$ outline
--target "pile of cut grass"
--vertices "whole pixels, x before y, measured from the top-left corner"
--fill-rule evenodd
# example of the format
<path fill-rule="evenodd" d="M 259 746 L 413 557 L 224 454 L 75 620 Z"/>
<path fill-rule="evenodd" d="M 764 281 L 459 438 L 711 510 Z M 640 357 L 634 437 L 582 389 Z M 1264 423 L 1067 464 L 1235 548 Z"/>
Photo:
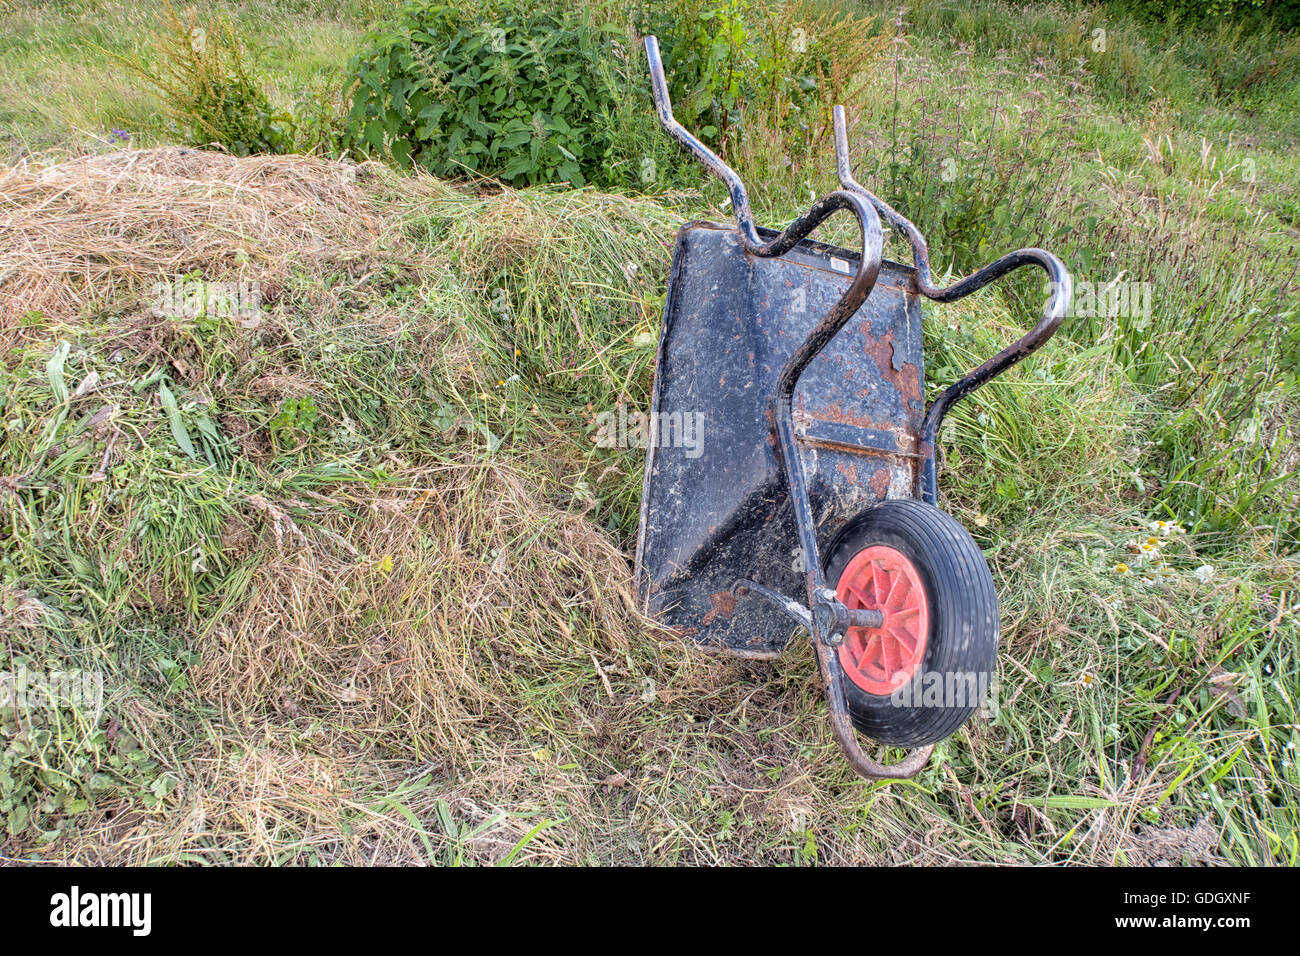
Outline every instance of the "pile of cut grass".
<path fill-rule="evenodd" d="M 1294 779 L 1275 776 L 1288 733 L 1265 667 L 1295 674 L 1288 609 L 1275 598 L 1283 565 L 1242 557 L 1204 588 L 1195 577 L 1195 541 L 1168 544 L 1169 574 L 1147 588 L 1111 570 L 1149 518 L 1129 486 L 1131 426 L 1143 400 L 1106 351 L 1057 342 L 955 415 L 943 482 L 947 504 L 977 533 L 993 565 L 1005 616 L 998 708 L 943 744 L 916 782 L 883 786 L 852 778 L 830 738 L 808 646 L 770 664 L 706 658 L 645 621 L 630 590 L 630 541 L 642 468 L 640 451 L 592 447 L 589 416 L 620 401 L 646 401 L 674 213 L 648 201 L 580 192 L 459 187 L 374 169 L 331 192 L 348 168 L 309 160 L 186 156 L 212 204 L 179 248 L 204 251 L 192 259 L 157 242 L 82 274 L 121 213 L 112 196 L 132 196 L 133 221 L 165 221 L 176 195 L 127 182 L 152 154 L 116 158 L 117 178 L 27 168 L 0 179 L 0 204 L 34 235 L 56 235 L 66 209 L 29 181 L 76 181 L 83 208 L 101 211 L 62 239 L 64 294 L 6 285 L 5 307 L 25 317 L 3 354 L 5 433 L 0 452 L 0 626 L 10 667 L 102 673 L 102 709 L 0 710 L 10 786 L 4 859 L 98 862 L 412 863 L 583 862 L 1105 862 L 1259 854 L 1258 830 L 1294 834 Z M 255 321 L 161 315 L 147 303 L 149 285 L 177 261 L 206 277 L 255 274 L 280 284 Z M 939 382 L 1017 332 L 1008 306 L 988 292 L 930 316 L 931 378 Z M 250 220 L 242 184 L 271 161 L 282 189 L 319 198 L 303 225 L 322 249 L 352 249 L 359 210 L 366 216 L 364 255 L 277 256 L 280 217 Z M 1200 821 L 1212 817 L 1211 774 L 1238 827 L 1207 846 Z M 1193 726 L 1165 722 L 1173 686 L 1205 700 Z M 1185 765 L 1186 748 L 1161 746 L 1176 732 L 1202 755 Z M 1263 718 L 1245 708 L 1264 694 Z"/>
<path fill-rule="evenodd" d="M 271 300 L 293 267 L 318 274 L 331 268 L 362 268 L 373 261 L 379 238 L 375 215 L 356 185 L 356 167 L 298 157 L 258 156 L 247 162 L 219 153 L 169 147 L 143 151 L 127 150 L 84 156 L 54 166 L 27 160 L 5 168 L 1 182 L 0 229 L 7 239 L 0 264 L 0 295 L 6 307 L 0 318 L 0 334 L 11 335 L 24 314 L 37 311 L 46 318 L 63 320 L 111 308 L 119 294 L 138 293 L 157 281 L 197 272 L 206 281 L 257 283 Z"/>

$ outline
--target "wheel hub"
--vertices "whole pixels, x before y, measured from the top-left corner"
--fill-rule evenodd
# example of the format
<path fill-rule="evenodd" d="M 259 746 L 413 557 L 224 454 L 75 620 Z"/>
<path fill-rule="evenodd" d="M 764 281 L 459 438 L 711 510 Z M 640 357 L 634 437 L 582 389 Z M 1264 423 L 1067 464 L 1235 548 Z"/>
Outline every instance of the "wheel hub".
<path fill-rule="evenodd" d="M 929 607 L 924 587 L 915 565 L 901 552 L 889 546 L 878 545 L 865 548 L 853 556 L 840 576 L 836 591 L 840 601 L 850 610 L 871 609 L 880 611 L 883 616 L 881 628 L 855 627 L 849 629 L 838 651 L 841 663 L 850 680 L 869 694 L 886 696 L 904 686 L 915 676 L 925 658 L 929 633 Z"/>

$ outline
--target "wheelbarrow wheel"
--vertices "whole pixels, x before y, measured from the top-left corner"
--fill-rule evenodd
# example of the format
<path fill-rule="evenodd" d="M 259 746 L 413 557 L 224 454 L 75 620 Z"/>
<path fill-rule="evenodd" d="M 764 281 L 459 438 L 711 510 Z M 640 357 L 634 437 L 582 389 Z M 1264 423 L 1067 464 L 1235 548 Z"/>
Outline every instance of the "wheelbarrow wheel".
<path fill-rule="evenodd" d="M 999 631 L 998 599 L 988 565 L 974 539 L 956 520 L 937 508 L 916 500 L 886 500 L 855 517 L 835 537 L 826 560 L 827 578 L 846 607 L 880 609 L 885 617 L 881 628 L 850 628 L 838 650 L 848 707 L 855 726 L 868 737 L 885 744 L 914 747 L 936 742 L 953 734 L 981 704 L 995 671 Z"/>

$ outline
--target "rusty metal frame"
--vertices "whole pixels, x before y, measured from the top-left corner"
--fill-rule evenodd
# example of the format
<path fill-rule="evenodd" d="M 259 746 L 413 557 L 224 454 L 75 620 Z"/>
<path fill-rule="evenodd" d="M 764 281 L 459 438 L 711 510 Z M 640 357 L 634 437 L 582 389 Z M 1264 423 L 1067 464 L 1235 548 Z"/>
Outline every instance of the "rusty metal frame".
<path fill-rule="evenodd" d="M 945 288 L 936 287 L 932 282 L 928 244 L 918 228 L 885 201 L 876 196 L 855 180 L 852 173 L 848 147 L 846 118 L 843 106 L 837 105 L 833 111 L 834 135 L 838 178 L 843 188 L 867 199 L 882 217 L 901 232 L 911 245 L 914 259 L 916 292 L 938 302 L 952 302 L 974 292 L 1022 266 L 1037 265 L 1047 273 L 1050 291 L 1039 321 L 1027 334 L 950 385 L 930 404 L 922 424 L 921 437 L 923 456 L 922 496 L 927 503 L 937 504 L 937 472 L 935 460 L 939 427 L 953 404 L 1041 347 L 1056 331 L 1069 309 L 1073 288 L 1072 277 L 1059 258 L 1044 249 L 1033 247 L 1016 250 Z"/>

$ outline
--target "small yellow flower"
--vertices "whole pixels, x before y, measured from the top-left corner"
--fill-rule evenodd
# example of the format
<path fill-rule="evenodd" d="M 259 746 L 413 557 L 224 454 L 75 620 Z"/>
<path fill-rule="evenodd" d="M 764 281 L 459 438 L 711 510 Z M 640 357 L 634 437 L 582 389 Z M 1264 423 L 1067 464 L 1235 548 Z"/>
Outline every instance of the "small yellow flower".
<path fill-rule="evenodd" d="M 1084 673 L 1081 678 L 1081 683 L 1084 688 L 1090 688 L 1095 682 L 1095 677 L 1088 673 Z"/>
<path fill-rule="evenodd" d="M 1117 574 L 1124 575 L 1130 573 L 1130 569 L 1128 565 L 1122 562 L 1116 564 L 1113 571 Z"/>

